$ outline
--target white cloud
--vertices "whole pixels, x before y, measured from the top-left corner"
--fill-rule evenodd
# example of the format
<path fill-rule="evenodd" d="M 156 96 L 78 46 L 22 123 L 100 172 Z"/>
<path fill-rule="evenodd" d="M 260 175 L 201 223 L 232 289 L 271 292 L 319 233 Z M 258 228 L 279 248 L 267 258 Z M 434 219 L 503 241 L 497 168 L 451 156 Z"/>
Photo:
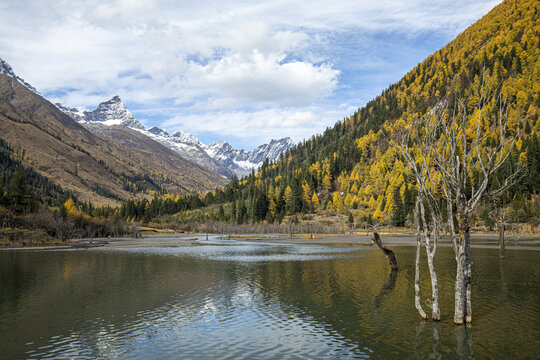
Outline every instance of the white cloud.
<path fill-rule="evenodd" d="M 316 66 L 308 62 L 297 61 L 283 62 L 285 54 L 265 55 L 254 49 L 248 57 L 237 54 L 228 55 L 204 65 L 192 61 L 187 74 L 187 84 L 192 87 L 208 89 L 210 93 L 217 93 L 225 98 L 234 100 L 238 106 L 270 102 L 282 105 L 306 105 L 319 98 L 330 95 L 337 85 L 337 79 L 339 71 L 326 64 Z"/>
<path fill-rule="evenodd" d="M 352 52 L 347 41 L 334 44 L 344 34 L 359 34 L 349 40 L 358 43 L 376 44 L 380 33 L 398 33 L 405 37 L 428 32 L 447 34 L 448 40 L 499 2 L 492 0 L 472 2 L 464 0 L 427 1 L 423 0 L 377 2 L 365 0 L 329 2 L 325 0 L 280 0 L 261 2 L 234 0 L 225 2 L 214 0 L 117 0 L 105 2 L 98 0 L 46 2 L 34 0 L 0 3 L 0 57 L 9 62 L 17 73 L 39 89 L 69 106 L 95 107 L 99 102 L 117 93 L 128 103 L 134 103 L 141 109 L 173 107 L 179 116 L 169 116 L 168 126 L 195 132 L 216 130 L 216 136 L 234 133 L 238 137 L 256 136 L 262 133 L 278 137 L 294 131 L 299 139 L 322 129 L 348 114 L 340 112 L 334 114 L 328 110 L 352 99 L 336 96 L 338 90 L 358 87 L 370 87 L 369 83 L 349 83 L 345 75 L 350 69 L 339 67 L 345 64 L 361 64 L 379 74 L 386 71 L 383 59 L 366 49 Z M 182 119 L 205 119 L 208 127 L 196 126 Z"/>
<path fill-rule="evenodd" d="M 249 147 L 254 147 L 259 144 L 266 142 L 272 139 L 288 136 L 297 142 L 310 137 L 314 134 L 319 133 L 341 116 L 343 111 L 353 112 L 354 107 L 344 107 L 334 110 L 327 110 L 311 106 L 303 108 L 287 108 L 279 109 L 275 108 L 253 111 L 219 111 L 189 114 L 175 117 L 165 121 L 160 125 L 172 130 L 182 130 L 194 133 L 220 133 L 225 139 L 232 138 L 243 138 L 242 143 Z"/>

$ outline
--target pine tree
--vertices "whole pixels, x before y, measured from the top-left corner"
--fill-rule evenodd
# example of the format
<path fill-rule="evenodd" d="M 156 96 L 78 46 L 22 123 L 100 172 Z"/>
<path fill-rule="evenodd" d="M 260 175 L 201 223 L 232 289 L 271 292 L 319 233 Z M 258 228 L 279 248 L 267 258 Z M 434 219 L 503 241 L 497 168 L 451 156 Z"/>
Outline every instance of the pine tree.
<path fill-rule="evenodd" d="M 16 214 L 21 214 L 31 212 L 35 207 L 35 200 L 32 194 L 29 189 L 27 176 L 25 170 L 22 166 L 19 166 L 15 172 L 9 184 L 7 196 L 10 207 Z"/>
<path fill-rule="evenodd" d="M 255 220 L 257 221 L 261 221 L 265 219 L 268 212 L 268 208 L 269 204 L 268 200 L 265 194 L 261 194 L 258 198 L 255 204 L 254 215 Z"/>
<path fill-rule="evenodd" d="M 391 223 L 395 226 L 404 226 L 404 214 L 403 203 L 401 199 L 399 188 L 395 187 L 397 188 L 394 188 L 393 197 L 394 205 L 392 211 Z"/>

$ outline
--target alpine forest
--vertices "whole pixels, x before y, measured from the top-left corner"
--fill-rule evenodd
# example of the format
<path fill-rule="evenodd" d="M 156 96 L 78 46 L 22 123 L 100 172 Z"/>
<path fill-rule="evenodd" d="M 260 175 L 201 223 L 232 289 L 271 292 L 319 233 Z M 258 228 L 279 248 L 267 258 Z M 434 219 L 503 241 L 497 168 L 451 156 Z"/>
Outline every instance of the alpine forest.
<path fill-rule="evenodd" d="M 539 3 L 535 1 L 505 1 L 463 32 L 454 40 L 430 56 L 366 105 L 325 131 L 295 146 L 273 162 L 266 161 L 258 171 L 238 180 L 234 178 L 224 187 L 208 193 L 183 197 L 168 195 L 151 200 L 127 201 L 116 211 L 123 219 L 177 223 L 200 223 L 212 221 L 242 224 L 303 224 L 303 231 L 346 231 L 350 228 L 364 228 L 378 223 L 401 227 L 414 227 L 413 213 L 418 184 L 396 142 L 402 130 L 443 106 L 447 111 L 455 111 L 459 105 L 470 120 L 477 117 L 480 109 L 489 126 L 501 111 L 506 119 L 505 136 L 517 138 L 505 147 L 509 159 L 492 175 L 488 188 L 516 172 L 518 178 L 499 195 L 496 207 L 506 209 L 509 222 L 538 224 L 540 217 L 538 198 L 540 167 L 540 124 L 538 114 L 540 103 L 540 44 Z M 472 215 L 474 223 L 493 228 L 496 221 L 491 217 L 493 202 L 483 198 Z M 490 133 L 483 141 L 484 146 L 493 148 L 499 140 L 497 133 Z M 479 183 L 478 171 L 473 169 L 468 175 L 469 191 Z M 470 121 L 468 132 L 475 130 L 478 121 Z M 411 142 L 413 154 L 420 151 L 419 145 Z M 435 195 L 442 201 L 441 188 Z"/>

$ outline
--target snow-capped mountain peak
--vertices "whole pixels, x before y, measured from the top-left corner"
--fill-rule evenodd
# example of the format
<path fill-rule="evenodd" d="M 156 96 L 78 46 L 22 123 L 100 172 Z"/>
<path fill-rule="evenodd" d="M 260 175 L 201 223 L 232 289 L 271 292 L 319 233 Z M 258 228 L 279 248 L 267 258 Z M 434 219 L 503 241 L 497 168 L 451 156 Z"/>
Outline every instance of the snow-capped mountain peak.
<path fill-rule="evenodd" d="M 7 62 L 0 58 L 0 74 L 8 75 L 16 80 L 30 90 L 35 93 L 40 95 L 40 94 L 33 86 L 28 83 L 23 79 L 14 73 L 13 69 L 11 67 Z"/>
<path fill-rule="evenodd" d="M 140 122 L 136 120 L 132 113 L 127 109 L 118 95 L 115 95 L 110 99 L 99 104 L 98 108 L 91 112 L 85 111 L 84 114 L 84 122 L 99 122 L 108 125 L 123 125 L 137 129 L 144 129 L 144 126 Z"/>
<path fill-rule="evenodd" d="M 210 156 L 217 160 L 223 165 L 236 172 L 238 176 L 246 175 L 250 173 L 252 169 L 258 169 L 267 158 L 271 161 L 277 160 L 282 152 L 286 151 L 294 145 L 293 141 L 288 137 L 276 140 L 271 140 L 270 143 L 264 144 L 251 151 L 239 150 L 235 149 L 224 140 L 217 141 L 209 146 L 207 151 Z"/>
<path fill-rule="evenodd" d="M 168 138 L 169 134 L 167 132 L 155 126 L 150 128 L 147 131 L 152 134 L 154 135 L 167 136 Z"/>
<path fill-rule="evenodd" d="M 60 103 L 55 103 L 55 106 L 64 113 L 71 117 L 74 120 L 78 122 L 83 122 L 85 117 L 84 112 L 77 108 L 71 108 L 64 105 Z"/>
<path fill-rule="evenodd" d="M 156 126 L 147 129 L 140 123 L 126 107 L 119 96 L 115 95 L 110 99 L 103 102 L 93 111 L 82 111 L 76 108 L 72 108 L 56 103 L 57 108 L 82 124 L 98 124 L 110 126 L 115 125 L 123 125 L 138 131 L 178 153 L 183 157 L 201 166 L 226 177 L 247 175 L 254 169 L 259 168 L 267 157 L 270 161 L 278 159 L 280 154 L 294 145 L 289 137 L 270 141 L 270 143 L 262 145 L 251 151 L 237 150 L 224 140 L 217 141 L 208 147 L 193 135 L 183 131 L 177 131 L 171 134 Z"/>
<path fill-rule="evenodd" d="M 224 140 L 220 140 L 208 146 L 208 152 L 212 157 L 217 158 L 225 158 L 227 153 L 228 153 L 235 150 L 233 147 Z"/>
<path fill-rule="evenodd" d="M 199 146 L 202 148 L 206 148 L 206 145 L 202 144 L 200 140 L 191 134 L 187 133 L 183 131 L 177 131 L 171 135 L 173 141 Z"/>

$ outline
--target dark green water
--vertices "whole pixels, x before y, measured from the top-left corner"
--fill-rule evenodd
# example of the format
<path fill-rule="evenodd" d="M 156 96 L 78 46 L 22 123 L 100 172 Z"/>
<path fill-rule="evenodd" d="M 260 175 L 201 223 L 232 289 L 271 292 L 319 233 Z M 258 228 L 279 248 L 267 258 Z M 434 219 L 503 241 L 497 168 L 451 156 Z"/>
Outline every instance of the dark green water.
<path fill-rule="evenodd" d="M 436 259 L 440 280 L 443 322 L 439 323 L 421 321 L 413 304 L 414 248 L 404 247 L 394 248 L 401 270 L 393 276 L 381 251 L 366 248 L 259 244 L 243 243 L 236 245 L 124 250 L 0 251 L 0 359 L 44 358 L 209 359 L 249 359 L 450 358 L 535 359 L 540 355 L 540 251 L 507 251 L 507 257 L 502 264 L 495 249 L 473 249 L 473 324 L 469 327 L 455 327 L 452 323 L 454 262 L 450 248 L 439 248 Z M 424 269 L 423 298 L 428 298 L 427 269 Z"/>

